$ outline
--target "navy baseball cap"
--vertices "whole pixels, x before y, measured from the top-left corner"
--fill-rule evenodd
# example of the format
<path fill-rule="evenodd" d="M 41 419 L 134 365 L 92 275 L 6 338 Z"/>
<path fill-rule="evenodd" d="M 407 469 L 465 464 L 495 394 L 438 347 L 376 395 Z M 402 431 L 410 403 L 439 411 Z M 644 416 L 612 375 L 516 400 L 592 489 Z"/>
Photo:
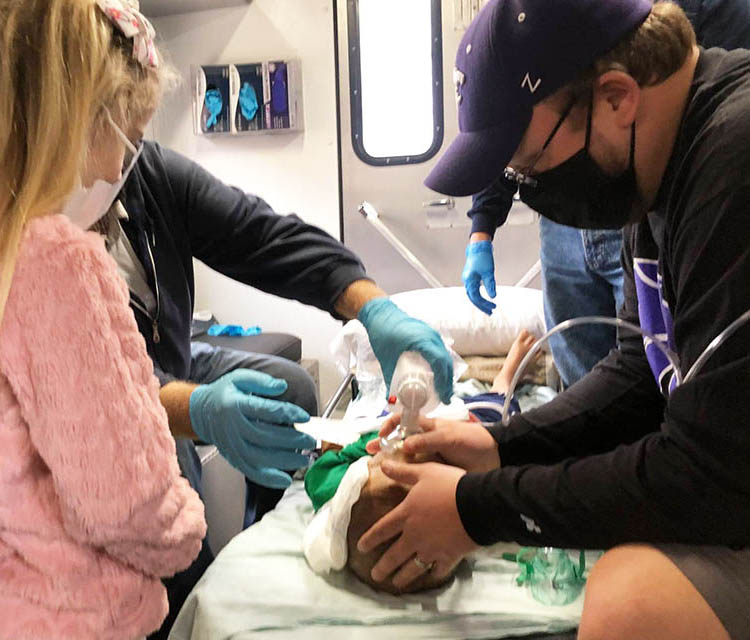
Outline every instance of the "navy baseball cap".
<path fill-rule="evenodd" d="M 652 0 L 490 0 L 470 25 L 459 46 L 454 73 L 457 97 L 460 133 L 425 180 L 426 186 L 440 193 L 456 196 L 474 195 L 484 189 L 503 171 L 517 149 L 530 122 L 534 105 L 575 79 L 601 56 L 609 51 L 626 35 L 640 26 L 649 14 L 653 5 Z"/>

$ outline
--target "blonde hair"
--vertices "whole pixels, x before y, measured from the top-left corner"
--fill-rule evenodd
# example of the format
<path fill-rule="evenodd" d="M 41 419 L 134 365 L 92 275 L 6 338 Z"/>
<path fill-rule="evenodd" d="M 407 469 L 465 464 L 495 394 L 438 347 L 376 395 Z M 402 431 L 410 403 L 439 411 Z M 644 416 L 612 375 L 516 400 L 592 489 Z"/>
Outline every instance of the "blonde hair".
<path fill-rule="evenodd" d="M 91 142 L 102 127 L 107 111 L 123 128 L 157 107 L 160 97 L 163 72 L 144 67 L 132 57 L 133 41 L 125 38 L 98 7 L 95 0 L 0 0 L 0 324 L 4 312 L 24 227 L 28 220 L 59 210 L 77 183 Z"/>

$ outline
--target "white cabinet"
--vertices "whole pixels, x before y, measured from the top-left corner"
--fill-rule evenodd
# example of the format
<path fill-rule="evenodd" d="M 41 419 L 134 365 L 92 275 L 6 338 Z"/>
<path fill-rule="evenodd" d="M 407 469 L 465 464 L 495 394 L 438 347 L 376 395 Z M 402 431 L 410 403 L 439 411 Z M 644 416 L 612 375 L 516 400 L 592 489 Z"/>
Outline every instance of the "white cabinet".
<path fill-rule="evenodd" d="M 249 5 L 252 0 L 141 0 L 140 4 L 142 12 L 148 17 L 157 17 L 230 7 L 245 6 Z"/>

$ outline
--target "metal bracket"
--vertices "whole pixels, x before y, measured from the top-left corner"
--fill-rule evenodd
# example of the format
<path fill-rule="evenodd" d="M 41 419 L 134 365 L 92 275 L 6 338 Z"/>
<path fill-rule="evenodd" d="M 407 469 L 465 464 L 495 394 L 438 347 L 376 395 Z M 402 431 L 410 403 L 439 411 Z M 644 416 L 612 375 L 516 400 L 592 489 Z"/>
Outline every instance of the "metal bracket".
<path fill-rule="evenodd" d="M 358 207 L 358 212 L 371 224 L 377 229 L 380 233 L 413 268 L 433 287 L 440 288 L 444 286 L 409 249 L 381 220 L 378 212 L 372 204 L 364 200 Z"/>

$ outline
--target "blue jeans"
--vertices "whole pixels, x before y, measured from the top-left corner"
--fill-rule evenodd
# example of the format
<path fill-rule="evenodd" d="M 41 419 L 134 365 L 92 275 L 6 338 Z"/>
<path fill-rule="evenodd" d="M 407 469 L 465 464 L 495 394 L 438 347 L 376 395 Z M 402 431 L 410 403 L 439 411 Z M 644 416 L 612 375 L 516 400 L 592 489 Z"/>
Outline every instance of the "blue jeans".
<path fill-rule="evenodd" d="M 540 225 L 542 280 L 546 326 L 550 329 L 565 320 L 577 317 L 598 315 L 614 317 L 623 303 L 623 273 L 620 261 L 623 233 L 619 230 L 582 230 L 560 225 L 541 216 Z M 554 361 L 565 387 L 570 386 L 582 377 L 616 345 L 616 330 L 612 326 L 591 324 L 566 330 L 551 337 L 550 346 Z"/>

